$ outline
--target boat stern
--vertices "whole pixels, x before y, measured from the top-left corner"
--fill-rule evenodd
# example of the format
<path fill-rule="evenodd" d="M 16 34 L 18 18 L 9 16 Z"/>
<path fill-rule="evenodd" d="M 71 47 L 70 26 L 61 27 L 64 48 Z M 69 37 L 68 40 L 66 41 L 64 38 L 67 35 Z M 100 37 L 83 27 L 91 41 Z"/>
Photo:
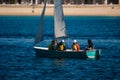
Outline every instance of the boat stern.
<path fill-rule="evenodd" d="M 98 49 L 92 49 L 94 50 L 90 50 L 86 51 L 87 57 L 90 58 L 96 58 L 96 59 L 100 58 L 100 52 L 102 52 Z"/>

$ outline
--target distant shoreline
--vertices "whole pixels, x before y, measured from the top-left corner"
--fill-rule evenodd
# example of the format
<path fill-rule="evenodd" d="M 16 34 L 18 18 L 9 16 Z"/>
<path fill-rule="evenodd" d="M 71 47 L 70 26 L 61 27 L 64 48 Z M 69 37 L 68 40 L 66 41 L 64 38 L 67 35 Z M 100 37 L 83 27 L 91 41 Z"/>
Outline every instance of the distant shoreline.
<path fill-rule="evenodd" d="M 120 16 L 120 5 L 63 5 L 64 15 L 67 16 Z M 43 5 L 35 6 L 29 6 L 21 5 L 23 6 L 13 5 L 6 5 L 8 6 L 4 5 L 0 5 L 0 16 L 10 15 L 21 16 L 19 15 L 23 16 L 21 15 L 26 16 L 31 16 L 29 15 L 33 16 L 37 16 L 41 14 L 43 7 Z M 53 7 L 55 6 L 51 5 L 48 5 L 46 9 L 45 15 L 49 15 L 47 16 L 51 15 L 49 16 L 53 15 L 54 11 Z"/>

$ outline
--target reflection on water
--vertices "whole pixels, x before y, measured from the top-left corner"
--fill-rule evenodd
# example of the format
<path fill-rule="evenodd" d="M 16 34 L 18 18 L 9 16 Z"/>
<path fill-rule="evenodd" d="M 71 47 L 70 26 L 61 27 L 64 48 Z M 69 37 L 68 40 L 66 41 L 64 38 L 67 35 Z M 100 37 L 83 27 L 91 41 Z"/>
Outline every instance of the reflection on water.
<path fill-rule="evenodd" d="M 53 61 L 54 65 L 59 66 L 63 66 L 65 62 L 65 59 L 63 58 L 61 59 L 56 59 Z"/>

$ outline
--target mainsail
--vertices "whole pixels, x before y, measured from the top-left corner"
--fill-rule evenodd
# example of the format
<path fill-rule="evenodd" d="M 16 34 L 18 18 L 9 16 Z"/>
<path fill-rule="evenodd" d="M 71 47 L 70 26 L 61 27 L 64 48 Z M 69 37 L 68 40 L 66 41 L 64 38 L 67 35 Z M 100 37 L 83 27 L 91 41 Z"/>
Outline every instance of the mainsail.
<path fill-rule="evenodd" d="M 68 36 L 66 34 L 66 29 L 64 19 L 63 9 L 62 4 L 62 0 L 54 0 L 54 34 L 55 38 L 64 37 Z"/>
<path fill-rule="evenodd" d="M 40 25 L 37 30 L 36 37 L 35 38 L 34 45 L 43 40 L 43 36 L 44 32 L 43 34 L 44 21 L 44 15 L 45 13 L 47 0 L 45 0 L 44 5 L 44 6 L 40 19 Z"/>
<path fill-rule="evenodd" d="M 62 0 L 54 0 L 54 34 L 55 38 L 66 37 L 67 37 L 66 32 L 65 24 L 64 19 L 63 9 L 62 4 Z M 44 30 L 43 32 L 44 22 L 44 15 L 45 13 L 47 0 L 45 0 L 44 7 L 41 15 L 40 22 L 40 26 L 38 27 L 35 39 L 34 45 L 43 40 L 43 38 L 44 32 L 43 34 Z"/>

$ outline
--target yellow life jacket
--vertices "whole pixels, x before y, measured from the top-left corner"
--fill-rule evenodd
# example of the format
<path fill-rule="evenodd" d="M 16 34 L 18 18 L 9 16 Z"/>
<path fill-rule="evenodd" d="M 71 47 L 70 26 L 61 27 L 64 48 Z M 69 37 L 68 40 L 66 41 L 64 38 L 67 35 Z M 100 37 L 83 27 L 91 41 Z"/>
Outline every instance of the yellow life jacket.
<path fill-rule="evenodd" d="M 59 50 L 64 50 L 64 45 L 59 45 Z"/>
<path fill-rule="evenodd" d="M 52 50 L 52 44 L 51 42 L 48 46 L 48 50 Z"/>

